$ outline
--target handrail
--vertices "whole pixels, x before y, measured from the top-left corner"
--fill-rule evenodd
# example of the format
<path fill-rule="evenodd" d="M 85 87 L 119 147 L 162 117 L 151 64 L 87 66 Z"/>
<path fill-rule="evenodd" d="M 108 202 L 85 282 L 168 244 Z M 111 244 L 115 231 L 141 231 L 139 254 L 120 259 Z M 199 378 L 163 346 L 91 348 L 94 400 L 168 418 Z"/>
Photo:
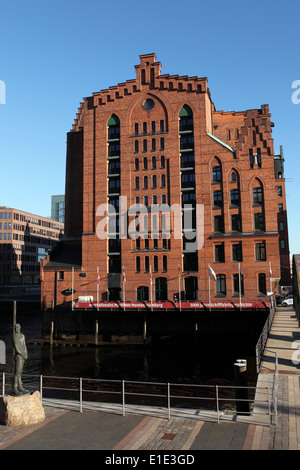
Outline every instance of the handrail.
<path fill-rule="evenodd" d="M 77 396 L 76 403 L 78 402 L 80 412 L 82 412 L 84 400 L 83 397 L 85 393 L 94 394 L 92 393 L 118 395 L 120 399 L 119 403 L 121 406 L 123 417 L 126 413 L 126 406 L 130 404 L 126 398 L 135 396 L 140 397 L 157 398 L 162 399 L 167 406 L 159 404 L 159 410 L 166 408 L 168 417 L 170 420 L 172 407 L 170 401 L 181 399 L 182 401 L 193 400 L 198 402 L 202 400 L 209 401 L 215 401 L 217 421 L 219 423 L 223 414 L 241 414 L 249 415 L 260 414 L 270 416 L 270 426 L 272 410 L 270 404 L 270 387 L 257 387 L 226 385 L 211 385 L 185 384 L 150 382 L 115 380 L 69 377 L 23 375 L 24 379 L 29 378 L 39 380 L 38 388 L 41 395 L 41 402 L 45 401 L 45 392 L 54 390 L 57 392 L 63 391 L 69 393 L 69 397 L 67 401 L 71 400 L 69 392 L 74 392 Z M 234 406 L 224 411 L 221 410 L 221 406 L 225 401 L 229 406 L 233 402 L 237 405 L 238 402 L 248 402 L 249 408 L 254 402 L 254 398 L 221 397 L 221 392 L 231 390 L 236 393 L 238 389 L 246 389 L 249 391 L 265 391 L 267 398 L 262 400 L 255 400 L 255 404 L 259 403 L 263 405 L 266 411 L 264 412 L 248 412 L 236 411 Z M 2 396 L 5 396 L 8 384 L 6 384 L 6 376 L 13 375 L 2 372 Z M 272 401 L 276 417 L 277 415 L 277 402 L 274 398 L 278 394 L 274 394 L 276 379 L 274 382 L 273 392 L 271 389 Z M 162 388 L 162 391 L 156 390 L 156 393 L 145 393 L 146 386 L 154 386 L 158 388 Z M 71 386 L 63 387 L 58 383 L 59 380 L 67 381 L 72 380 Z M 211 394 L 205 393 L 200 395 L 199 391 L 207 388 L 211 388 Z M 87 388 L 90 382 L 100 385 L 96 388 Z M 189 394 L 183 391 L 188 386 L 190 393 L 193 388 L 197 393 Z M 55 386 L 46 385 L 45 382 L 51 380 L 55 380 Z M 196 406 L 195 405 L 194 409 L 205 411 L 213 411 Z M 133 391 L 129 386 L 142 387 L 142 390 L 134 389 Z M 173 389 L 180 387 L 180 393 L 177 392 Z M 112 384 L 116 385 L 118 389 L 113 389 Z M 201 412 L 198 418 L 203 419 Z M 108 385 L 109 389 L 102 387 Z M 94 401 L 89 399 L 86 403 Z M 157 406 L 152 404 L 151 408 Z M 181 391 L 186 394 L 181 395 Z"/>

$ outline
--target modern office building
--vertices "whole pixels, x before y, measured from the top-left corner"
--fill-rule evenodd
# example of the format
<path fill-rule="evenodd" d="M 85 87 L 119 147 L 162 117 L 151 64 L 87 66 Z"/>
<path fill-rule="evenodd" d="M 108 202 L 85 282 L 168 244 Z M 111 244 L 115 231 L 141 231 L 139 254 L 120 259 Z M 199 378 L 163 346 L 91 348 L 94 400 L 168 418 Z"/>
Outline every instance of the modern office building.
<path fill-rule="evenodd" d="M 51 219 L 59 222 L 64 223 L 65 207 L 65 196 L 63 195 L 53 195 L 51 198 Z"/>
<path fill-rule="evenodd" d="M 59 246 L 42 264 L 42 295 L 46 308 L 54 299 L 57 306 L 71 300 L 66 294 L 73 291 L 74 297 L 92 296 L 94 301 L 166 301 L 226 303 L 251 302 L 268 302 L 268 295 L 280 284 L 291 284 L 287 267 L 289 253 L 282 148 L 279 156 L 275 155 L 272 134 L 273 123 L 268 105 L 243 111 L 219 111 L 213 102 L 206 78 L 161 74 L 161 65 L 154 54 L 141 55 L 135 78 L 95 93 L 84 99 L 80 106 L 73 126 L 67 137 L 67 153 L 65 211 L 65 235 Z"/>
<path fill-rule="evenodd" d="M 63 233 L 63 229 L 64 225 L 53 220 L 8 207 L 2 206 L 0 209 L 0 285 L 3 286 L 25 284 L 36 284 L 40 282 L 40 260 L 44 258 L 57 244 Z"/>

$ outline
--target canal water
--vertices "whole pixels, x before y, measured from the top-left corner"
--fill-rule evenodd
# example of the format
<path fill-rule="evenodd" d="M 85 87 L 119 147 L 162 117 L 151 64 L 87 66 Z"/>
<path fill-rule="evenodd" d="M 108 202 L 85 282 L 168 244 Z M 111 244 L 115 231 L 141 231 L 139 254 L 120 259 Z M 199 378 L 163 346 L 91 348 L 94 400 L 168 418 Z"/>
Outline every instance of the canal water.
<path fill-rule="evenodd" d="M 95 347 L 77 347 L 63 346 L 35 345 L 27 343 L 28 359 L 25 363 L 23 381 L 28 387 L 38 380 L 26 376 L 49 376 L 133 381 L 181 384 L 214 385 L 235 385 L 234 364 L 237 359 L 246 359 L 248 365 L 247 378 L 248 386 L 256 386 L 256 373 L 254 351 L 243 358 L 238 350 L 216 350 L 213 344 L 211 349 L 204 350 L 193 347 L 163 348 L 147 346 L 147 348 L 118 345 Z M 0 364 L 0 373 L 4 372 L 9 375 L 13 373 L 12 328 L 12 314 L 1 315 L 0 332 L 0 339 L 6 343 L 6 365 Z M 18 313 L 17 322 L 21 324 L 21 330 L 27 339 L 41 338 L 41 317 L 39 313 L 30 313 Z"/>

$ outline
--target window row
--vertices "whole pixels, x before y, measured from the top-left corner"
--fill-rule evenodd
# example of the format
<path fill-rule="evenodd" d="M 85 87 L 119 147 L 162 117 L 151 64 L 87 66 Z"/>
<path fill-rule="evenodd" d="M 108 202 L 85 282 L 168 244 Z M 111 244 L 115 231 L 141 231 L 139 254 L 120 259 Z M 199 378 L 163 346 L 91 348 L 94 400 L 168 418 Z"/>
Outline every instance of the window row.
<path fill-rule="evenodd" d="M 151 205 L 151 197 L 149 196 L 144 196 L 143 198 L 139 196 L 138 195 L 135 199 L 135 204 L 141 204 L 143 203 L 146 207 L 150 205 L 149 204 Z M 152 198 L 152 204 L 154 205 L 159 204 L 158 197 L 157 195 L 153 195 Z M 166 204 L 167 202 L 167 197 L 164 193 L 160 198 L 161 204 Z"/>
<path fill-rule="evenodd" d="M 170 239 L 164 238 L 158 239 L 160 238 L 154 238 L 149 240 L 149 238 L 137 238 L 135 241 L 135 249 L 138 250 L 151 250 L 149 249 L 156 250 L 160 249 L 165 250 L 169 250 L 170 248 Z"/>
<path fill-rule="evenodd" d="M 134 153 L 137 153 L 141 151 L 143 152 L 147 152 L 149 150 L 154 151 L 158 150 L 163 151 L 165 148 L 165 141 L 163 137 L 159 139 L 154 138 L 153 137 L 149 143 L 147 139 L 143 139 L 142 141 L 136 140 L 134 142 Z"/>
<path fill-rule="evenodd" d="M 157 188 L 160 183 L 160 188 L 165 188 L 166 186 L 166 175 L 164 174 L 158 178 L 155 174 L 151 177 L 145 176 L 143 178 L 137 177 L 135 177 L 135 188 L 136 190 L 141 189 L 148 189 L 151 184 L 151 186 L 152 190 L 153 189 Z M 142 182 L 144 188 L 140 188 L 140 182 Z M 159 181 L 159 183 L 158 183 L 158 179 Z"/>
<path fill-rule="evenodd" d="M 10 223 L 0 223 L 0 230 L 2 230 L 2 226 L 3 224 L 3 229 L 5 230 L 10 229 L 12 228 L 12 224 Z"/>
<path fill-rule="evenodd" d="M 136 135 L 152 133 L 160 132 L 164 132 L 165 130 L 165 124 L 164 120 L 160 120 L 159 123 L 155 121 L 151 121 L 151 123 L 144 122 L 142 123 L 135 123 L 135 133 Z"/>
<path fill-rule="evenodd" d="M 141 162 L 139 158 L 135 158 L 134 167 L 135 171 L 138 171 L 141 167 L 143 170 L 147 170 L 149 165 L 148 159 L 146 156 Z M 151 169 L 157 169 L 158 166 L 157 157 L 155 157 L 155 156 L 151 158 Z M 164 169 L 166 165 L 165 156 L 161 156 L 159 160 L 160 162 L 160 168 L 163 169 Z"/>
<path fill-rule="evenodd" d="M 263 194 L 263 189 L 259 187 L 252 189 L 252 201 L 254 206 L 262 206 L 264 201 Z M 213 205 L 215 208 L 219 208 L 223 206 L 223 192 L 220 190 L 218 190 L 213 192 Z M 230 205 L 233 206 L 240 206 L 240 193 L 239 189 L 234 189 L 230 191 Z"/>
<path fill-rule="evenodd" d="M 232 282 L 233 296 L 244 295 L 244 275 L 240 276 L 239 274 L 233 274 L 232 278 Z M 222 297 L 227 295 L 226 278 L 226 274 L 216 274 L 216 296 L 222 296 Z M 259 273 L 257 279 L 258 295 L 267 295 L 266 273 Z"/>
<path fill-rule="evenodd" d="M 264 213 L 253 213 L 253 227 L 254 231 L 265 231 L 265 218 Z M 242 227 L 241 218 L 240 214 L 231 214 L 231 232 L 242 232 Z M 214 232 L 224 233 L 225 231 L 224 223 L 224 219 L 223 215 L 214 216 Z M 280 224 L 280 230 L 284 230 L 284 224 Z"/>
<path fill-rule="evenodd" d="M 266 261 L 267 257 L 266 252 L 266 245 L 265 241 L 261 241 L 254 244 L 255 251 L 254 255 L 256 261 Z M 231 244 L 231 260 L 234 262 L 239 262 L 243 261 L 243 255 L 242 242 L 241 242 Z M 225 246 L 224 242 L 214 245 L 214 250 L 215 262 L 225 262 Z"/>
<path fill-rule="evenodd" d="M 145 256 L 145 257 L 141 259 L 141 257 L 137 255 L 136 260 L 136 273 L 140 273 L 143 269 L 145 273 L 149 273 L 150 271 L 150 261 L 149 256 Z M 153 260 L 153 272 L 158 272 L 159 270 L 159 262 L 161 262 L 162 263 L 160 267 L 162 272 L 167 272 L 167 256 L 163 256 L 162 258 L 154 255 Z"/>

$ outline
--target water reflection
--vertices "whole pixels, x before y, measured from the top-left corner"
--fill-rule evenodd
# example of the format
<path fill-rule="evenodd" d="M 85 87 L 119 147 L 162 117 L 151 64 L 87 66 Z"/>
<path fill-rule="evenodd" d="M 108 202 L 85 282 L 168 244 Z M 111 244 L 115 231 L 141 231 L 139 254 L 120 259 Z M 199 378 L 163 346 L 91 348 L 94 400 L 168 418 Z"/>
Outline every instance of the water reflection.
<path fill-rule="evenodd" d="M 162 382 L 200 384 L 234 384 L 233 364 L 240 355 L 238 351 L 231 351 L 199 350 L 192 348 L 150 348 L 146 349 L 114 345 L 96 348 L 59 347 L 39 346 L 27 344 L 29 357 L 25 364 L 24 375 L 47 375 L 65 377 L 77 377 L 156 382 Z M 13 362 L 11 337 L 12 333 L 12 318 L 8 316 L 1 319 L 0 339 L 5 340 L 7 351 L 6 365 L 0 365 L 0 372 L 12 373 Z M 41 337 L 41 322 L 40 315 L 19 314 L 17 321 L 21 324 L 22 330 L 27 339 Z M 256 380 L 255 357 L 247 357 L 248 365 L 248 385 L 254 385 Z"/>

